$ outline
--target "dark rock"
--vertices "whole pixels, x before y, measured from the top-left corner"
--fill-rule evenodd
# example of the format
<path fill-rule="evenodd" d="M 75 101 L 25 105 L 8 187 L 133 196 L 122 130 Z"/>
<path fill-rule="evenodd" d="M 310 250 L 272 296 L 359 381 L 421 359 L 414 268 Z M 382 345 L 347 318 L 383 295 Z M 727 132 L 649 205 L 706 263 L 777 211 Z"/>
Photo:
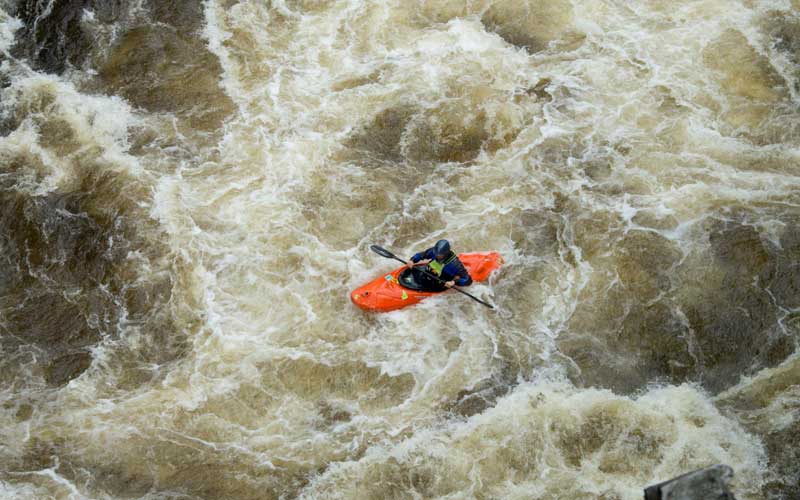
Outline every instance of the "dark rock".
<path fill-rule="evenodd" d="M 734 494 L 730 492 L 727 484 L 733 476 L 733 470 L 725 465 L 716 465 L 708 468 L 688 473 L 659 484 L 651 486 L 645 489 L 644 494 L 645 500 L 735 500 Z"/>

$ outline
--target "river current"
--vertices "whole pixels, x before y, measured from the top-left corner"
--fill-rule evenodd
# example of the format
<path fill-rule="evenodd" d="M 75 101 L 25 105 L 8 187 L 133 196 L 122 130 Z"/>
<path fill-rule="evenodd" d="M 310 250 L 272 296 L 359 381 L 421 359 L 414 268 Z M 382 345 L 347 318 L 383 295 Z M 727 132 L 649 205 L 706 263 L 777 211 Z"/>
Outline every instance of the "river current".
<path fill-rule="evenodd" d="M 0 498 L 17 499 L 640 499 L 643 487 L 716 462 L 731 465 L 738 499 L 800 499 L 800 3 L 796 0 L 385 0 L 175 0 L 3 0 L 0 16 Z M 497 305 L 494 311 L 452 292 L 389 314 L 369 314 L 349 303 L 349 291 L 397 266 L 368 250 L 373 242 L 407 256 L 447 237 L 457 251 L 500 251 L 506 265 L 469 291 Z"/>

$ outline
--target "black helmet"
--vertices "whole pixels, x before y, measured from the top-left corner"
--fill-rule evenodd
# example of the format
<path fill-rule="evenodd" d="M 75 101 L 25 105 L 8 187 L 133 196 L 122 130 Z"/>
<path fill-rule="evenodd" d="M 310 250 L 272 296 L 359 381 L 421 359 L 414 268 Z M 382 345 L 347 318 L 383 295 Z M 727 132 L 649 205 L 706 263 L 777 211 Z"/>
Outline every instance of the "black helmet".
<path fill-rule="evenodd" d="M 448 255 L 450 252 L 450 243 L 446 240 L 442 239 L 437 242 L 434 247 L 435 254 L 438 256 L 441 255 Z"/>

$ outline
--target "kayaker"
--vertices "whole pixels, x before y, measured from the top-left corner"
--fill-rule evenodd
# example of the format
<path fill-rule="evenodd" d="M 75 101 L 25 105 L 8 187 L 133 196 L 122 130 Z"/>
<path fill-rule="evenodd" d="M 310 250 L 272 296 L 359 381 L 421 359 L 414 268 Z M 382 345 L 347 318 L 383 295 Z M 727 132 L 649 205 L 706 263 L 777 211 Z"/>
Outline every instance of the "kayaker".
<path fill-rule="evenodd" d="M 464 266 L 455 253 L 451 250 L 449 242 L 443 239 L 437 242 L 434 246 L 414 255 L 406 265 L 413 270 L 415 263 L 427 264 L 426 271 L 436 276 L 443 282 L 445 287 L 450 288 L 455 285 L 462 286 L 470 286 L 473 280 Z M 426 281 L 430 289 L 434 290 L 443 288 L 441 284 L 429 276 L 425 273 L 419 273 L 418 278 Z"/>

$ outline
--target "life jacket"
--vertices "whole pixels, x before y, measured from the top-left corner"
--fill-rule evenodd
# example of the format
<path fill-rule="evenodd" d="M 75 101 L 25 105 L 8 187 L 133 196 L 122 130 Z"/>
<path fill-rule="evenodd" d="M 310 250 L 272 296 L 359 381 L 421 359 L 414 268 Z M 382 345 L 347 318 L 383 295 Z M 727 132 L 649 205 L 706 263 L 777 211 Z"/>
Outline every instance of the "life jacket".
<path fill-rule="evenodd" d="M 429 269 L 438 277 L 440 277 L 445 266 L 452 262 L 452 261 L 456 259 L 456 254 L 452 251 L 443 263 L 435 259 L 430 261 L 428 265 Z"/>

